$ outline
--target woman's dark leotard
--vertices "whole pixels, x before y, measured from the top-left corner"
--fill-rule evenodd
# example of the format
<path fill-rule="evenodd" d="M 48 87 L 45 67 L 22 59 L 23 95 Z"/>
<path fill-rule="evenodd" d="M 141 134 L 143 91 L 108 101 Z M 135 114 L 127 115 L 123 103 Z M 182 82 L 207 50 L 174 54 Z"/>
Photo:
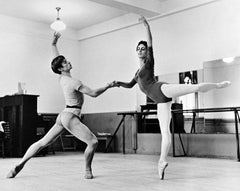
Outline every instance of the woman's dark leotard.
<path fill-rule="evenodd" d="M 173 98 L 169 98 L 164 95 L 161 89 L 161 86 L 164 84 L 168 84 L 165 82 L 159 82 L 155 79 L 154 72 L 154 64 L 153 51 L 152 47 L 148 47 L 148 57 L 145 64 L 144 64 L 142 68 L 139 69 L 136 73 L 134 78 L 135 80 L 138 84 L 142 92 L 143 92 L 154 101 L 157 103 L 165 103 L 173 100 L 171 99 Z"/>

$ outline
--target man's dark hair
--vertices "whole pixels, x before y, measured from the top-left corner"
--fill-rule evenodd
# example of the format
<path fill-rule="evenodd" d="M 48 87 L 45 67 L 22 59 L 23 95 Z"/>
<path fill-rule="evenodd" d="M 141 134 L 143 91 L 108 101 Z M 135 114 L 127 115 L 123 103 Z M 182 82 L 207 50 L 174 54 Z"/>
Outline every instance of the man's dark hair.
<path fill-rule="evenodd" d="M 52 60 L 51 65 L 51 67 L 54 73 L 60 74 L 62 73 L 58 70 L 61 68 L 62 68 L 62 63 L 65 59 L 66 58 L 62 55 L 60 55 L 58 56 Z"/>

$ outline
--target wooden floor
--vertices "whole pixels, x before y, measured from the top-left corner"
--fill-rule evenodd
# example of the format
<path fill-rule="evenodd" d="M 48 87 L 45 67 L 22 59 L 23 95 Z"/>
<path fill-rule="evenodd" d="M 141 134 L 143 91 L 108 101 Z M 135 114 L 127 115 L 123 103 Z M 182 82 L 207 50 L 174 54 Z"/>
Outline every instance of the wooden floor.
<path fill-rule="evenodd" d="M 5 176 L 9 170 L 19 159 L 15 158 L 11 159 L 0 159 L 0 191 L 17 191 L 21 190 L 26 191 L 108 191 L 155 191 L 159 190 L 164 191 L 240 191 L 240 163 L 234 160 L 218 159 L 194 158 L 187 157 L 177 158 L 169 157 L 169 165 L 166 171 L 165 180 L 159 180 L 157 172 L 157 166 L 158 156 L 154 155 L 116 154 L 112 154 L 96 153 L 93 165 L 93 171 L 95 178 L 91 180 L 87 180 L 83 178 L 84 174 L 84 157 L 82 153 L 71 152 L 63 153 L 59 152 L 54 155 L 48 155 L 44 157 L 36 157 L 30 160 L 21 173 L 14 179 L 6 179 Z"/>

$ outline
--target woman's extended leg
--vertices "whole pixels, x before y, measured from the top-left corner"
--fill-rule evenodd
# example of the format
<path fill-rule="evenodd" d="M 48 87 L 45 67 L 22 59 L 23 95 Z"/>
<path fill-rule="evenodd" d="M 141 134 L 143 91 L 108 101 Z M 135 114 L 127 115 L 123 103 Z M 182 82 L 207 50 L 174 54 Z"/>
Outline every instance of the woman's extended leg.
<path fill-rule="evenodd" d="M 161 89 L 165 96 L 170 97 L 177 97 L 192 93 L 197 92 L 206 92 L 215 89 L 225 88 L 231 84 L 229 81 L 222 81 L 224 82 L 216 83 L 201 83 L 192 85 L 190 84 L 163 84 L 161 88 Z"/>
<path fill-rule="evenodd" d="M 7 178 L 14 178 L 22 169 L 28 160 L 30 159 L 40 151 L 40 150 L 54 142 L 63 131 L 65 131 L 64 127 L 63 127 L 60 122 L 59 115 L 58 117 L 55 124 L 44 137 L 30 146 L 21 160 L 12 170 L 8 173 Z"/>
<path fill-rule="evenodd" d="M 86 148 L 84 153 L 85 155 L 85 167 L 86 171 L 85 176 L 86 179 L 90 179 L 93 178 L 92 170 L 91 166 L 95 150 L 97 147 L 98 141 L 96 137 L 88 128 L 88 127 L 81 123 L 79 117 L 71 113 L 67 112 L 63 112 L 61 116 L 61 119 L 62 123 L 67 130 L 76 137 L 87 144 L 87 148 Z"/>
<path fill-rule="evenodd" d="M 161 152 L 159 161 L 158 166 L 158 170 L 160 178 L 160 179 L 164 179 L 164 171 L 168 164 L 167 162 L 167 158 L 171 143 L 170 123 L 171 117 L 171 106 L 172 102 L 169 102 L 165 103 L 158 103 L 157 106 L 157 115 L 159 122 L 161 133 L 162 138 L 161 147 Z"/>

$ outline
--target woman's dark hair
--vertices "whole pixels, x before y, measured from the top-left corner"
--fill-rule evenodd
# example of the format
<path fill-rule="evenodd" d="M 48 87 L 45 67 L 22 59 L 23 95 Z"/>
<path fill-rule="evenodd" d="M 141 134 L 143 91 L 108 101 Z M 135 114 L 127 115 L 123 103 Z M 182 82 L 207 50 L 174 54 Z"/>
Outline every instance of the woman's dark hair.
<path fill-rule="evenodd" d="M 62 67 L 62 62 L 64 61 L 65 57 L 62 55 L 60 55 L 58 56 L 52 60 L 51 65 L 51 67 L 54 73 L 60 74 L 62 73 L 58 70 Z"/>
<path fill-rule="evenodd" d="M 147 42 L 148 41 L 144 41 L 142 40 L 137 44 L 136 51 L 138 47 L 140 44 L 141 44 L 145 46 L 147 48 L 148 47 Z"/>

